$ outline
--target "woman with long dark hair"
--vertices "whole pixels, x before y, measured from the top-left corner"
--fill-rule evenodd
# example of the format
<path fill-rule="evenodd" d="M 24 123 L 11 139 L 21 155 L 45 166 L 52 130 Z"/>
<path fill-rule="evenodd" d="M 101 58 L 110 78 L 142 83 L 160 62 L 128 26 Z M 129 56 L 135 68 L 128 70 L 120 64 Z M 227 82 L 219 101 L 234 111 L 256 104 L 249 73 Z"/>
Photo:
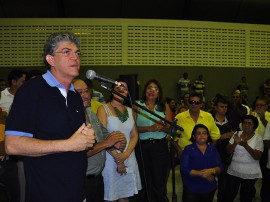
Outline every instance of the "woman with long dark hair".
<path fill-rule="evenodd" d="M 122 132 L 126 137 L 126 143 L 124 142 L 121 144 L 126 144 L 125 149 L 122 151 L 113 148 L 106 151 L 106 160 L 104 169 L 102 173 L 104 180 L 104 200 L 109 201 L 128 202 L 130 197 L 134 196 L 141 188 L 141 184 L 140 180 L 139 171 L 136 159 L 134 149 L 138 139 L 138 134 L 133 117 L 132 109 L 123 105 L 123 98 L 113 93 L 111 101 L 98 108 L 98 112 L 97 114 L 100 121 L 109 132 L 118 131 Z M 114 86 L 114 90 L 124 96 L 128 95 L 127 87 L 126 83 L 121 81 L 121 86 Z"/>
<path fill-rule="evenodd" d="M 137 153 L 137 156 L 142 181 L 143 189 L 141 196 L 141 201 L 158 202 L 163 202 L 167 201 L 166 192 L 166 179 L 168 163 L 168 145 L 165 138 L 168 130 L 168 125 L 165 124 L 160 120 L 153 115 L 141 109 L 137 109 L 137 117 L 136 121 L 139 134 L 140 144 L 139 144 L 141 152 Z M 171 121 L 172 117 L 170 108 L 165 102 L 163 98 L 163 93 L 162 88 L 160 84 L 157 80 L 153 79 L 148 81 L 145 85 L 142 96 L 141 100 L 137 103 L 147 108 L 151 111 L 168 120 Z"/>

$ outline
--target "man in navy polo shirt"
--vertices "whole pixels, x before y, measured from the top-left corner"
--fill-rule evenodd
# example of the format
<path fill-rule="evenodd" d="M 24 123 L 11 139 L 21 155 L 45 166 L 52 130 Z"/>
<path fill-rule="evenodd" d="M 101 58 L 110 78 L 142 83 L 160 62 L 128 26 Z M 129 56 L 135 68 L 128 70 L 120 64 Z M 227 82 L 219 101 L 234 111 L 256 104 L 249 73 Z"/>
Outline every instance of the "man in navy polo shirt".
<path fill-rule="evenodd" d="M 81 202 L 85 200 L 85 195 L 84 190 L 87 161 L 86 150 L 92 147 L 95 141 L 94 131 L 91 126 L 85 124 L 84 108 L 81 97 L 75 90 L 71 83 L 74 78 L 79 75 L 80 61 L 79 41 L 74 34 L 67 32 L 59 32 L 51 35 L 45 45 L 43 55 L 45 64 L 49 70 L 45 74 L 35 77 L 24 84 L 17 92 L 6 123 L 5 139 L 6 151 L 9 155 L 19 155 L 23 156 L 26 181 L 26 202 Z"/>

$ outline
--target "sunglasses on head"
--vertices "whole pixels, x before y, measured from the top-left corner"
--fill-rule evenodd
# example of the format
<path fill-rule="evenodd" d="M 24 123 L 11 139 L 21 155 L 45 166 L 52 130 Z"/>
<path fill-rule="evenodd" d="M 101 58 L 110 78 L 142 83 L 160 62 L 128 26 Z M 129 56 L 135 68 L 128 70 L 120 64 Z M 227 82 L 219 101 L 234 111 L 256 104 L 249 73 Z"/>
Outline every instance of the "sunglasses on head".
<path fill-rule="evenodd" d="M 189 99 L 189 104 L 191 105 L 195 104 L 193 105 L 199 105 L 200 103 L 200 101 L 190 100 Z"/>

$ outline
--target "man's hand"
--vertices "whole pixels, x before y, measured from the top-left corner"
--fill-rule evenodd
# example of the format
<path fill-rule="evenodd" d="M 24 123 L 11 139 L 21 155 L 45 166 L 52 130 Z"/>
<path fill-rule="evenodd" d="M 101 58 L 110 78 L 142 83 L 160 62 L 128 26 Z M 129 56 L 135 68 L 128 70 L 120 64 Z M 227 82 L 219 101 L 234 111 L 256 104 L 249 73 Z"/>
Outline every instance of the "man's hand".
<path fill-rule="evenodd" d="M 78 130 L 68 139 L 68 151 L 73 151 L 77 152 L 86 150 L 94 146 L 95 140 L 94 131 L 90 124 L 87 125 L 87 126 L 84 124 L 82 124 Z"/>
<path fill-rule="evenodd" d="M 103 140 L 106 142 L 107 146 L 107 148 L 109 148 L 113 146 L 117 149 L 121 151 L 123 151 L 125 149 L 126 143 L 126 138 L 124 134 L 119 131 L 115 131 L 111 133 L 110 134 L 106 139 L 107 140 Z"/>

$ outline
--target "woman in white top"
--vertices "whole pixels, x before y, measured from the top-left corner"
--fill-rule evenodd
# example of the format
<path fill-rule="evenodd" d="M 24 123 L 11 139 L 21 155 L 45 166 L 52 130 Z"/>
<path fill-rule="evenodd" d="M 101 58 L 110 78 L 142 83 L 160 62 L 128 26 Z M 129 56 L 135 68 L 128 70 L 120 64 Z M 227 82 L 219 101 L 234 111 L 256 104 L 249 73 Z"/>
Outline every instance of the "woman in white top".
<path fill-rule="evenodd" d="M 243 117 L 242 126 L 243 130 L 232 136 L 229 143 L 226 148 L 228 153 L 233 153 L 232 160 L 227 171 L 227 184 L 225 192 L 224 202 L 233 202 L 233 201 L 237 194 L 241 184 L 240 193 L 240 202 L 252 202 L 252 198 L 254 193 L 254 185 L 257 179 L 262 177 L 259 163 L 263 150 L 263 141 L 260 135 L 255 134 L 255 131 L 258 126 L 258 122 L 257 118 L 251 115 L 246 115 Z"/>
<path fill-rule="evenodd" d="M 114 131 L 119 131 L 126 135 L 126 146 L 124 150 L 120 151 L 113 148 L 106 151 L 106 160 L 104 169 L 102 173 L 104 180 L 104 200 L 109 201 L 128 202 L 130 197 L 135 196 L 141 188 L 141 183 L 140 178 L 139 171 L 136 159 L 134 149 L 138 139 L 138 135 L 133 116 L 131 108 L 124 106 L 123 102 L 123 98 L 115 94 L 112 94 L 112 100 L 106 104 L 98 108 L 97 114 L 100 121 L 107 129 L 110 133 Z M 122 86 L 115 86 L 114 90 L 124 96 L 128 96 L 127 84 L 123 82 L 120 82 Z"/>

